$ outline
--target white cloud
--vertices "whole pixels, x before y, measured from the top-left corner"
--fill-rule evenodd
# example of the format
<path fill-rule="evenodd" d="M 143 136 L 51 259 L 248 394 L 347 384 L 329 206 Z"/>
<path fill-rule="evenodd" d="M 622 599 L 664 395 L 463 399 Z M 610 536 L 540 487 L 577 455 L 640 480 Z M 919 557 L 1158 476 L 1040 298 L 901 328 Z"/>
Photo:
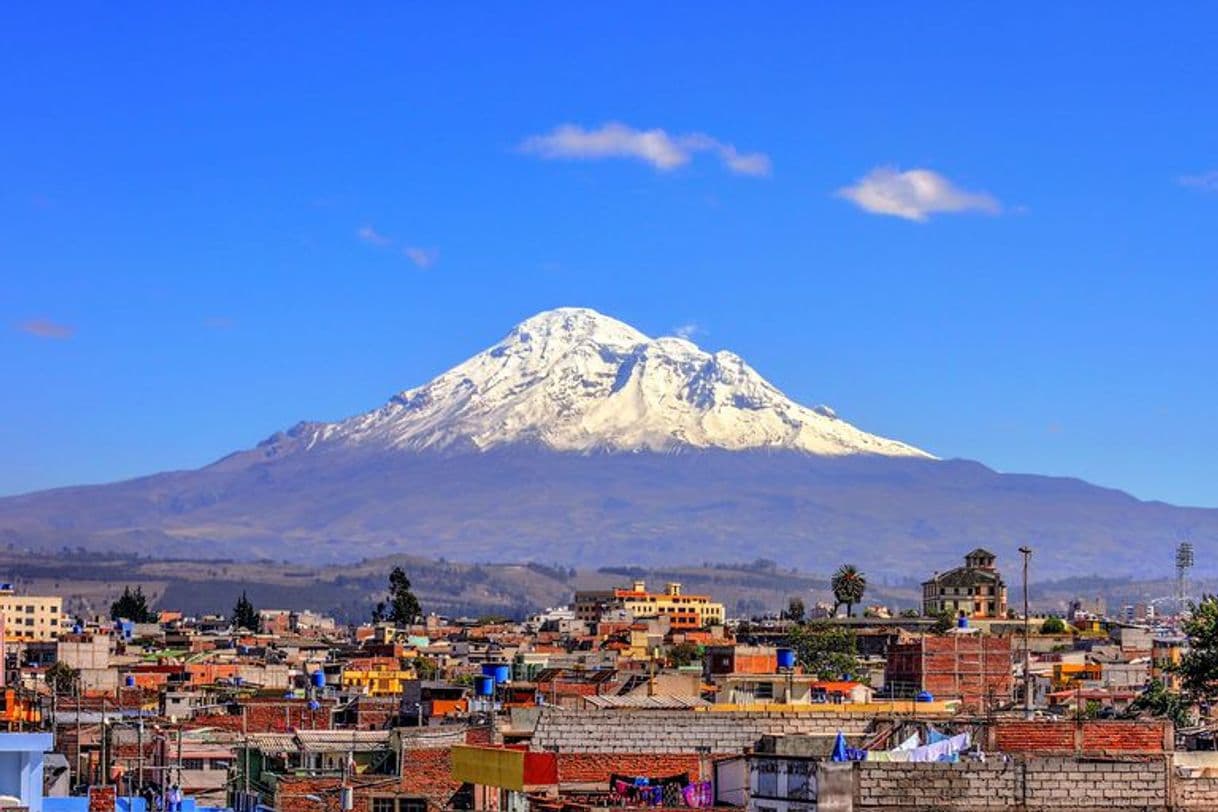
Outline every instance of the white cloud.
<path fill-rule="evenodd" d="M 358 229 L 357 236 L 362 240 L 371 244 L 379 246 L 387 246 L 392 243 L 392 239 L 380 233 L 370 225 L 366 225 Z"/>
<path fill-rule="evenodd" d="M 439 251 L 436 249 L 427 249 L 414 246 L 408 246 L 403 249 L 403 254 L 417 267 L 421 269 L 428 269 L 439 259 Z"/>
<path fill-rule="evenodd" d="M 914 169 L 903 171 L 888 166 L 874 169 L 856 183 L 838 190 L 837 194 L 851 201 L 864 210 L 876 214 L 890 215 L 921 222 L 933 214 L 975 211 L 995 214 L 1001 211 L 1001 204 L 989 194 L 959 189 L 943 176 L 929 169 Z"/>
<path fill-rule="evenodd" d="M 732 173 L 763 177 L 771 172 L 771 159 L 763 153 L 741 153 L 734 146 L 702 133 L 672 135 L 661 129 L 639 130 L 623 124 L 610 122 L 597 129 L 588 129 L 572 124 L 560 125 L 548 134 L 531 136 L 522 142 L 520 150 L 547 159 L 590 160 L 613 158 L 628 158 L 644 161 L 660 171 L 669 171 L 689 163 L 696 153 L 708 153 L 716 156 Z"/>
<path fill-rule="evenodd" d="M 703 328 L 698 324 L 694 322 L 690 322 L 674 327 L 672 330 L 673 335 L 679 338 L 692 341 L 695 336 L 704 332 Z"/>
<path fill-rule="evenodd" d="M 1218 170 L 1201 173 L 1197 175 L 1179 177 L 1179 183 L 1184 186 L 1196 188 L 1208 192 L 1218 192 Z"/>

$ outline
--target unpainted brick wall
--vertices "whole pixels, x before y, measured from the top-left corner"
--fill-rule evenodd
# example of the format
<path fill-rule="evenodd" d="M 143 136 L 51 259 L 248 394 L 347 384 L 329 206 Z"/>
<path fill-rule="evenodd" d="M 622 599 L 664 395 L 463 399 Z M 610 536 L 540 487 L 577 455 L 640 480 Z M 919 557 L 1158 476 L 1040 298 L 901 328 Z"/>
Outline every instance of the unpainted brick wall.
<path fill-rule="evenodd" d="M 702 759 L 696 755 L 629 754 L 619 753 L 560 753 L 557 757 L 559 783 L 601 783 L 607 787 L 611 774 L 615 773 L 633 776 L 662 777 L 686 773 L 694 780 L 707 780 L 708 776 L 704 776 L 701 766 Z"/>
<path fill-rule="evenodd" d="M 1099 720 L 1085 721 L 1080 725 L 1074 721 L 1011 720 L 995 723 L 992 738 L 987 744 L 987 749 L 1010 753 L 1033 752 L 1070 752 L 1078 750 L 1087 753 L 1110 752 L 1134 752 L 1149 753 L 1162 752 L 1170 738 L 1169 723 L 1162 720 L 1132 721 L 1116 720 Z"/>

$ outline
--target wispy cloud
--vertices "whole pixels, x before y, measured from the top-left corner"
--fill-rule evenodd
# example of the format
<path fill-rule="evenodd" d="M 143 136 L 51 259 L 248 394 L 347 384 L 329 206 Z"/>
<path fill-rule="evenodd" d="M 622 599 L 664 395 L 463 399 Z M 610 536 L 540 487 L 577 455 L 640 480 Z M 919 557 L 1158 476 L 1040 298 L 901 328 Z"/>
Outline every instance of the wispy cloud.
<path fill-rule="evenodd" d="M 423 248 L 418 246 L 402 244 L 400 250 L 402 255 L 419 269 L 427 269 L 433 266 L 439 259 L 439 250 L 435 248 Z M 360 240 L 379 248 L 394 248 L 400 244 L 395 238 L 380 232 L 370 225 L 365 225 L 357 230 L 357 235 Z"/>
<path fill-rule="evenodd" d="M 702 133 L 670 134 L 662 129 L 640 130 L 621 123 L 612 122 L 595 129 L 588 129 L 572 124 L 563 124 L 546 134 L 530 136 L 521 143 L 520 148 L 523 152 L 546 159 L 591 160 L 621 158 L 640 160 L 661 171 L 669 171 L 688 164 L 698 152 L 714 155 L 730 171 L 736 174 L 755 176 L 769 175 L 772 168 L 771 158 L 760 152 L 742 153 L 734 146 Z"/>
<path fill-rule="evenodd" d="M 689 322 L 675 327 L 671 331 L 674 336 L 684 339 L 692 341 L 694 337 L 705 332 L 701 326 L 695 322 Z"/>
<path fill-rule="evenodd" d="M 433 266 L 439 257 L 439 253 L 438 249 L 428 249 L 415 246 L 408 246 L 403 249 L 403 254 L 417 267 L 421 269 L 427 269 Z"/>
<path fill-rule="evenodd" d="M 1183 186 L 1195 188 L 1208 192 L 1218 192 L 1218 170 L 1200 173 L 1196 175 L 1185 176 L 1179 177 L 1178 182 Z"/>
<path fill-rule="evenodd" d="M 366 225 L 358 228 L 357 235 L 361 240 L 370 244 L 383 247 L 392 244 L 392 239 L 380 233 L 370 225 Z"/>
<path fill-rule="evenodd" d="M 875 168 L 856 183 L 838 190 L 838 195 L 851 201 L 867 212 L 898 217 L 921 222 L 926 221 L 932 214 L 974 211 L 995 214 L 1001 212 L 1001 203 L 988 193 L 967 191 L 957 187 L 942 175 L 927 169 L 913 169 L 904 171 L 891 167 Z"/>
<path fill-rule="evenodd" d="M 73 326 L 55 322 L 48 319 L 37 318 L 25 321 L 17 325 L 17 329 L 27 334 L 44 339 L 65 340 L 70 338 L 77 332 Z"/>

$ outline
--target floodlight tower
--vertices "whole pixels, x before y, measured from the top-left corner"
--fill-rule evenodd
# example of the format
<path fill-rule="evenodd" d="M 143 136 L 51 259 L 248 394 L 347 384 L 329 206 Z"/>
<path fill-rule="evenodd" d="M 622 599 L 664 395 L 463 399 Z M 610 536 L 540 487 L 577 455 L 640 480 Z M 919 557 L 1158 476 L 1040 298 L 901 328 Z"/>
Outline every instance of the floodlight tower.
<path fill-rule="evenodd" d="M 1182 542 L 1177 546 L 1175 558 L 1177 581 L 1176 588 L 1177 614 L 1182 614 L 1185 608 L 1185 603 L 1187 596 L 1187 577 L 1188 571 L 1194 564 L 1194 550 L 1190 542 Z"/>

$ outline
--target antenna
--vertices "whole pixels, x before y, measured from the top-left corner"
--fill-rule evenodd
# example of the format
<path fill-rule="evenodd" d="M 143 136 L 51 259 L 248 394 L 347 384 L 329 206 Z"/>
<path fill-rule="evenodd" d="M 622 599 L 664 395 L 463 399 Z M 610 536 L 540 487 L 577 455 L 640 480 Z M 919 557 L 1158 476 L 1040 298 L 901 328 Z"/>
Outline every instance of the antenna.
<path fill-rule="evenodd" d="M 1176 586 L 1177 614 L 1183 613 L 1187 596 L 1187 579 L 1188 571 L 1194 564 L 1194 550 L 1190 542 L 1182 542 L 1177 546 L 1175 559 L 1177 582 Z"/>

